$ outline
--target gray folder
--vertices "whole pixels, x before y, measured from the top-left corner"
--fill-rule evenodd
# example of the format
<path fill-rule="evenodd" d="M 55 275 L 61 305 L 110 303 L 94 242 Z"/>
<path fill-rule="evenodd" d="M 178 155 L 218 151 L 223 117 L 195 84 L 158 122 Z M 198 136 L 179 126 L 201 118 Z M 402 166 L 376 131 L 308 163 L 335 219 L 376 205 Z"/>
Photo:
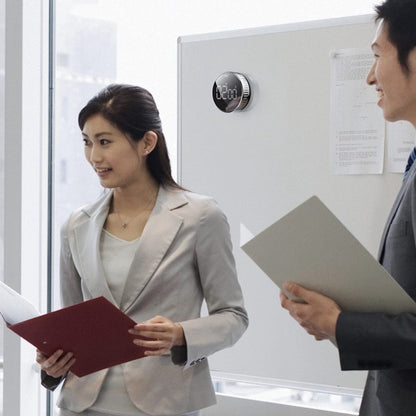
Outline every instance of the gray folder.
<path fill-rule="evenodd" d="M 272 280 L 281 288 L 284 282 L 291 281 L 298 283 L 307 288 L 320 292 L 336 301 L 342 309 L 361 312 L 382 312 L 394 314 L 402 312 L 416 312 L 416 303 L 353 235 L 346 228 L 326 206 L 317 197 L 313 196 L 266 229 L 241 247 L 266 274 Z"/>

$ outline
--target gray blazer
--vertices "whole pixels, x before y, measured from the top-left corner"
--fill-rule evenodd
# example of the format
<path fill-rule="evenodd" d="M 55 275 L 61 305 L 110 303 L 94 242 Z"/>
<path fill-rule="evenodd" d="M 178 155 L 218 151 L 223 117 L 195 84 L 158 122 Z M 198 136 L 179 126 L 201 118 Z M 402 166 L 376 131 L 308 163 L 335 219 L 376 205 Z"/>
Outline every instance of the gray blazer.
<path fill-rule="evenodd" d="M 404 313 L 394 316 L 390 316 L 380 313 L 367 314 L 348 312 L 342 312 L 338 320 L 336 336 L 338 344 L 342 370 L 373 370 L 369 372 L 360 411 L 360 416 L 408 416 L 416 413 L 416 314 Z M 416 162 L 412 167 L 395 201 L 382 236 L 379 254 L 379 261 L 401 285 L 416 302 Z"/>
<path fill-rule="evenodd" d="M 235 343 L 247 328 L 248 321 L 236 272 L 227 220 L 215 202 L 210 198 L 179 190 L 168 190 L 161 187 L 155 206 L 142 234 L 140 245 L 128 274 L 120 309 L 138 323 L 159 314 L 182 324 L 187 344 L 187 361 L 182 365 L 173 364 L 171 355 L 148 357 L 123 364 L 125 383 L 130 398 L 140 410 L 151 415 L 184 414 L 216 403 L 206 357 Z M 73 213 L 62 229 L 61 264 L 61 283 L 62 301 L 65 306 L 102 295 L 115 304 L 105 278 L 99 249 L 100 236 L 109 208 L 112 192 L 97 201 Z M 91 406 L 96 399 L 108 369 L 80 378 L 68 373 L 58 400 L 58 406 L 76 412 L 80 412 Z M 205 299 L 210 316 L 200 318 L 201 303 Z"/>

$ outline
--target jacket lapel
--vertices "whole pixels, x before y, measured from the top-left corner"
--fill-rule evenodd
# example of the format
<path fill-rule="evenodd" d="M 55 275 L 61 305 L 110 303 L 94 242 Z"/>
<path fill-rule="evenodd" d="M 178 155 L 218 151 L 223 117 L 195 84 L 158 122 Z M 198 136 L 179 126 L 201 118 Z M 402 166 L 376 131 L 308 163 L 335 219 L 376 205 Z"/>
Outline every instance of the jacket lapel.
<path fill-rule="evenodd" d="M 131 266 L 125 286 L 120 307 L 124 312 L 129 309 L 140 295 L 152 277 L 155 271 L 169 248 L 182 225 L 183 219 L 174 211 L 178 208 L 188 203 L 182 191 L 169 191 L 160 186 L 158 197 L 154 208 L 148 220 L 141 237 L 140 244 Z"/>
<path fill-rule="evenodd" d="M 405 194 L 410 182 L 414 180 L 416 169 L 416 163 L 414 163 L 411 168 L 406 178 L 403 183 L 397 196 L 394 202 L 391 210 L 386 222 L 382 235 L 379 248 L 378 255 L 378 261 L 382 262 L 384 254 L 385 243 L 388 232 L 399 206 Z"/>
<path fill-rule="evenodd" d="M 112 196 L 112 191 L 105 195 L 105 196 L 83 210 L 88 217 L 90 219 L 78 225 L 74 230 L 74 239 L 75 245 L 74 249 L 76 253 L 75 258 L 85 284 L 93 297 L 103 296 L 116 305 L 116 303 L 108 286 L 105 276 L 101 260 L 100 249 L 100 239 L 102 230 L 107 217 Z"/>

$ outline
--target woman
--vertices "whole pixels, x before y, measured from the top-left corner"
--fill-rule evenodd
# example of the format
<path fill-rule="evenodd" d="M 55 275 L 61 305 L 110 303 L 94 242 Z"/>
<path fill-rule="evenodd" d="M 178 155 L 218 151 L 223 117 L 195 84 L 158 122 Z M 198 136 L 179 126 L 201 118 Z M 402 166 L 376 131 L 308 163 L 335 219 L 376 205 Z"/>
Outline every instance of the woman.
<path fill-rule="evenodd" d="M 38 351 L 37 360 L 41 366 L 44 386 L 53 389 L 65 379 L 58 402 L 62 416 L 78 415 L 93 416 L 128 415 L 168 415 L 199 414 L 197 410 L 216 403 L 206 356 L 235 343 L 246 329 L 248 320 L 236 274 L 228 225 L 225 217 L 212 199 L 186 191 L 172 179 L 168 154 L 157 107 L 150 93 L 142 88 L 126 85 L 110 85 L 89 101 L 79 114 L 79 123 L 85 147 L 86 158 L 98 176 L 102 186 L 111 190 L 97 201 L 74 212 L 62 228 L 61 259 L 61 288 L 63 307 L 103 295 L 138 323 L 130 332 L 137 336 L 135 344 L 146 348 L 146 357 L 78 378 L 69 371 L 76 358 L 59 350 L 48 358 Z M 205 299 L 210 316 L 200 318 L 201 303 Z"/>

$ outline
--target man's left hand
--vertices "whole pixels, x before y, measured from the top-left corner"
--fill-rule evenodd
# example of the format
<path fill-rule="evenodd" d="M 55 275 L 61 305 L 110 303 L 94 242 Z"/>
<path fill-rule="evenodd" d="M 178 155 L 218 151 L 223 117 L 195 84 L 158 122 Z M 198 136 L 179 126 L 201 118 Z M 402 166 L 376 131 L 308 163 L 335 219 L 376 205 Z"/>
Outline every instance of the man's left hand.
<path fill-rule="evenodd" d="M 336 345 L 336 325 L 338 317 L 341 311 L 340 307 L 331 299 L 315 291 L 308 290 L 301 286 L 292 282 L 286 282 L 283 287 L 286 292 L 296 298 L 302 299 L 305 303 L 289 299 L 282 290 L 280 297 L 282 307 L 288 310 L 290 314 L 309 334 L 314 336 L 316 340 L 323 340 L 328 339 Z"/>

